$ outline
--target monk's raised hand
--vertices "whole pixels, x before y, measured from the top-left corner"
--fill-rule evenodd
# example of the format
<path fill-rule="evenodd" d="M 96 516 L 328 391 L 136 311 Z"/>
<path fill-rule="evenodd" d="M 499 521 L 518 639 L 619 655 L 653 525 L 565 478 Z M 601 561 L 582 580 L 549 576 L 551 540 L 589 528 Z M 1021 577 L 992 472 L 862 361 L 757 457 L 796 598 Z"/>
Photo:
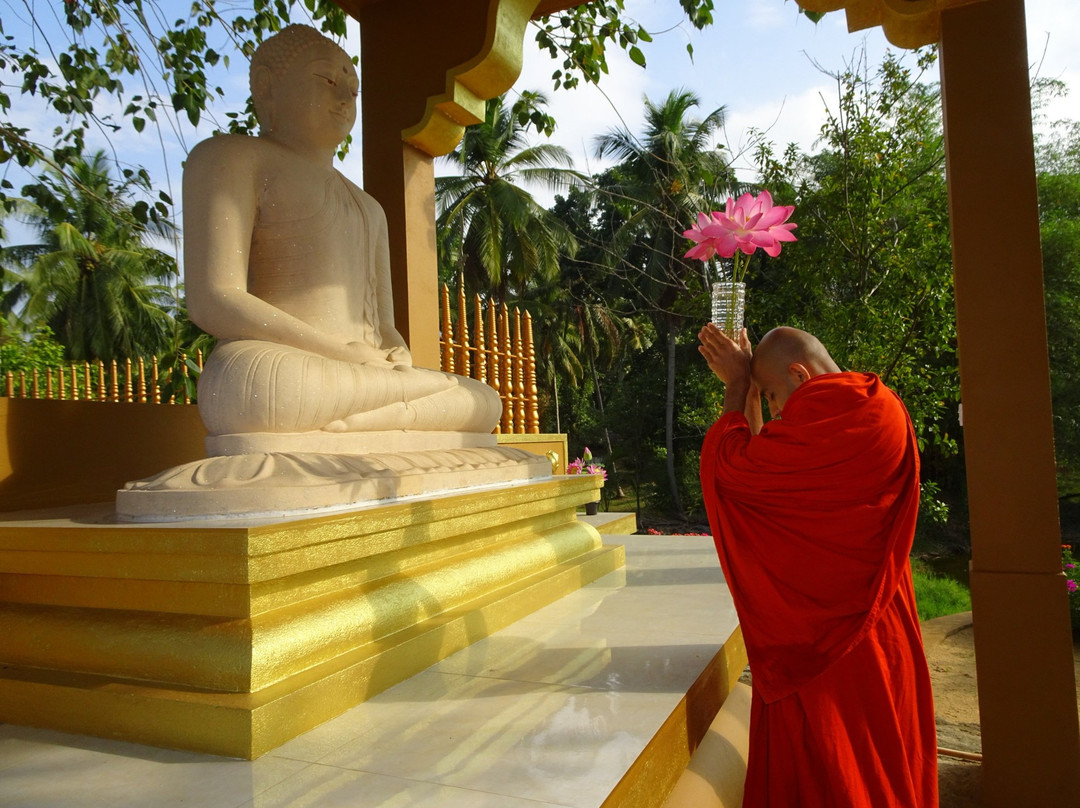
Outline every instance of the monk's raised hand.
<path fill-rule="evenodd" d="M 740 344 L 737 344 L 712 323 L 707 323 L 699 333 L 699 350 L 716 376 L 727 385 L 749 386 L 750 382 L 750 345 L 744 328 L 740 333 Z"/>

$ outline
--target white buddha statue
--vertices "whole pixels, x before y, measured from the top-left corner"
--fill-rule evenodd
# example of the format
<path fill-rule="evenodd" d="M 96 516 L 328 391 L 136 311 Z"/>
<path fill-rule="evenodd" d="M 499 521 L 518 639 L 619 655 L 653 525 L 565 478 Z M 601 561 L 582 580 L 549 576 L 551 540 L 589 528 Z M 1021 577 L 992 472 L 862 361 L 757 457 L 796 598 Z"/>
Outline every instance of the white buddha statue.
<path fill-rule="evenodd" d="M 380 204 L 336 171 L 332 160 L 356 119 L 358 80 L 352 61 L 340 47 L 310 27 L 294 25 L 263 42 L 251 61 L 251 89 L 261 129 L 259 136 L 221 135 L 199 143 L 189 155 L 183 177 L 185 287 L 190 318 L 219 339 L 198 381 L 198 407 L 208 432 L 207 457 L 128 484 L 117 494 L 117 512 L 122 518 L 153 519 L 302 511 L 488 484 L 551 477 L 549 459 L 498 444 L 492 432 L 503 410 L 498 393 L 481 381 L 412 366 L 409 350 L 394 324 L 387 226 Z"/>
<path fill-rule="evenodd" d="M 352 61 L 340 47 L 308 26 L 293 25 L 267 40 L 256 52 L 251 63 L 251 89 L 260 126 L 260 136 L 226 135 L 203 140 L 189 155 L 183 180 L 186 293 L 190 316 L 200 327 L 220 339 L 199 381 L 199 410 L 211 436 L 257 433 L 338 433 L 395 430 L 491 432 L 502 414 L 498 394 L 480 381 L 412 366 L 409 350 L 394 325 L 386 219 L 377 202 L 333 168 L 334 155 L 356 121 L 358 80 Z"/>

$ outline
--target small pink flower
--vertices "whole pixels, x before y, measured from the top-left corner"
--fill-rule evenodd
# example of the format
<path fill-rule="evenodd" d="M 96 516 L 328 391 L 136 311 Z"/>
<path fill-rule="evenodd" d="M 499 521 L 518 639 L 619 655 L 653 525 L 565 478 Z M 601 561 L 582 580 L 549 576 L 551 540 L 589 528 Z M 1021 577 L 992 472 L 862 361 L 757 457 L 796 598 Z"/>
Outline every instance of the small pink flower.
<path fill-rule="evenodd" d="M 606 482 L 606 471 L 602 465 L 591 463 L 584 468 L 584 473 L 593 474 L 600 474 Z"/>
<path fill-rule="evenodd" d="M 1078 588 L 1078 585 L 1076 581 L 1071 579 L 1067 579 L 1067 588 L 1070 593 L 1076 592 Z"/>
<path fill-rule="evenodd" d="M 566 471 L 567 474 L 579 474 L 583 473 L 584 463 L 581 458 L 578 458 L 568 463 Z"/>
<path fill-rule="evenodd" d="M 1077 566 L 1073 563 L 1066 563 L 1063 565 L 1064 569 L 1071 570 L 1075 569 L 1076 567 Z"/>

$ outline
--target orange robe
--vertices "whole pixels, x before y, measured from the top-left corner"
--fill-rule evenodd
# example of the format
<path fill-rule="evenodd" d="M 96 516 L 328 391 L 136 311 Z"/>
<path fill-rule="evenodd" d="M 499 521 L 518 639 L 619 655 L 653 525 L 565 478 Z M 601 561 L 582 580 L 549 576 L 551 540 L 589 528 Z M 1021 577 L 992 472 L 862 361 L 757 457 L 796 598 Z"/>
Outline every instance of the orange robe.
<path fill-rule="evenodd" d="M 915 606 L 909 560 L 919 501 L 919 459 L 911 421 L 900 399 L 873 374 L 836 373 L 818 376 L 797 387 L 785 405 L 782 420 L 773 420 L 754 437 L 742 412 L 725 414 L 708 432 L 702 448 L 700 471 L 704 498 L 720 560 L 742 627 L 754 681 L 744 808 L 917 808 L 937 807 L 936 731 L 930 683 Z"/>

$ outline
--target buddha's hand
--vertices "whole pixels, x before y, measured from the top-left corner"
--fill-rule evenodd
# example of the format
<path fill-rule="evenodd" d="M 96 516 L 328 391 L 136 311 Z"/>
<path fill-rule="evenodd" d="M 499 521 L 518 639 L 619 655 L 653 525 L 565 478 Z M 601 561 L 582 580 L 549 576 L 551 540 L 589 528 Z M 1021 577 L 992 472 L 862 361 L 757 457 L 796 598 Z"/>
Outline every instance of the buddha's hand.
<path fill-rule="evenodd" d="M 341 358 L 356 364 L 371 365 L 379 365 L 394 364 L 389 356 L 392 352 L 385 349 L 377 348 L 367 343 L 359 341 L 353 341 L 346 344 L 346 355 Z"/>
<path fill-rule="evenodd" d="M 396 366 L 412 366 L 411 355 L 408 349 L 403 346 L 396 346 L 390 349 L 386 357 L 387 361 Z"/>

